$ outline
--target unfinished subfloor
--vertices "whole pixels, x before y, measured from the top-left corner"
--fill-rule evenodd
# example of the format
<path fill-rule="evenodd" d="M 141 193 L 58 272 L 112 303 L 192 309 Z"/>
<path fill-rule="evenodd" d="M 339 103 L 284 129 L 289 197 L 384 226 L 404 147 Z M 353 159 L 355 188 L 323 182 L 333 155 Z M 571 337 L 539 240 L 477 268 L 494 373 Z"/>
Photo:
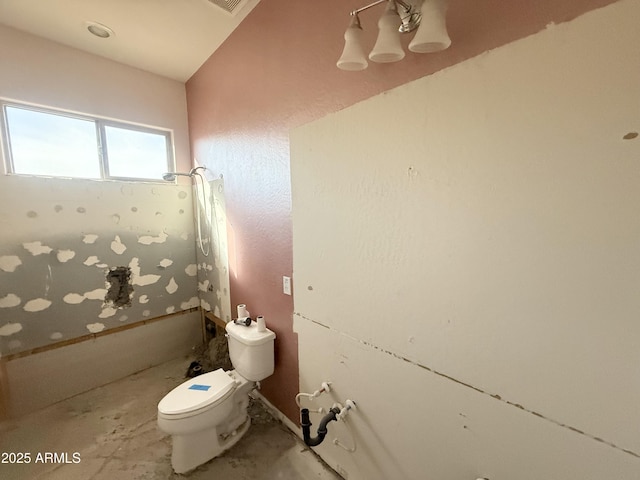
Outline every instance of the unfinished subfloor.
<path fill-rule="evenodd" d="M 253 479 L 279 479 L 290 480 L 311 479 L 336 480 L 341 478 L 327 467 L 289 429 L 273 418 L 259 401 L 253 401 L 250 410 L 253 424 L 240 442 L 221 456 L 184 475 L 173 474 L 170 463 L 171 438 L 160 431 L 156 424 L 157 402 L 169 391 L 183 381 L 189 360 L 179 359 L 144 371 L 108 385 L 87 392 L 16 420 L 0 422 L 0 478 L 4 480 L 42 479 L 83 480 L 191 479 L 196 480 L 218 478 L 230 480 Z M 30 463 L 15 464 L 25 453 L 30 453 Z M 50 463 L 64 461 L 68 463 Z"/>

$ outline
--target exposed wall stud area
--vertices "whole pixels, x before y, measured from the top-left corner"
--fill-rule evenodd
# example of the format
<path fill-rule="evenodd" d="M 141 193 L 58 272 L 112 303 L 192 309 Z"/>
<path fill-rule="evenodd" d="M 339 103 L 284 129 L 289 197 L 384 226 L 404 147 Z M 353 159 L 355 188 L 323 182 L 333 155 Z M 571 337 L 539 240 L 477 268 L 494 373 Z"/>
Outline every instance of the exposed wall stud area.
<path fill-rule="evenodd" d="M 105 304 L 118 308 L 123 308 L 131 306 L 131 296 L 134 290 L 131 284 L 131 269 L 128 267 L 115 267 L 110 269 L 106 276 L 108 286 L 108 290 L 105 299 Z"/>

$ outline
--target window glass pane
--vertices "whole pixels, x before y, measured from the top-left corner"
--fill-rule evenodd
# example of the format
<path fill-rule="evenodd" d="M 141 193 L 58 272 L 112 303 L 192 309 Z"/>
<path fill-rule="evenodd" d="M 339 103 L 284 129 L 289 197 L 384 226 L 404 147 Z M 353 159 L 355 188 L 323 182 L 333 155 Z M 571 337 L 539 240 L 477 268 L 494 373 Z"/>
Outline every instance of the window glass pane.
<path fill-rule="evenodd" d="M 14 173 L 39 175 L 96 178 L 101 178 L 95 123 L 92 121 L 10 106 L 6 106 L 6 115 Z"/>
<path fill-rule="evenodd" d="M 109 169 L 109 175 L 113 177 L 128 177 L 146 179 L 161 179 L 163 173 L 167 171 L 169 162 L 167 156 L 168 147 L 166 135 L 109 126 L 105 126 L 106 141 L 107 145 Z"/>

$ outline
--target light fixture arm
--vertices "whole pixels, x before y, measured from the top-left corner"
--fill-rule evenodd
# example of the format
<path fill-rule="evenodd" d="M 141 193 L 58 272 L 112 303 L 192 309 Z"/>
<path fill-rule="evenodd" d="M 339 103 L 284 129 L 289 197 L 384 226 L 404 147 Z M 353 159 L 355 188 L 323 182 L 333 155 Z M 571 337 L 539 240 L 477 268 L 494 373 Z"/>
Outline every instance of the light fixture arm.
<path fill-rule="evenodd" d="M 365 10 L 377 5 L 389 1 L 387 0 L 378 0 L 374 2 L 363 7 L 357 9 L 350 12 L 350 15 L 354 16 Z M 405 10 L 405 11 L 409 12 L 412 8 L 412 6 L 408 4 L 401 0 L 395 0 L 397 4 L 401 5 Z"/>
<path fill-rule="evenodd" d="M 399 14 L 402 22 L 398 30 L 402 33 L 407 33 L 412 31 L 419 26 L 421 19 L 421 15 L 420 8 L 414 5 L 401 0 L 395 0 L 395 3 L 403 9 L 403 14 Z M 350 12 L 350 15 L 355 17 L 359 24 L 358 14 L 366 10 L 382 3 L 386 3 L 390 0 L 378 0 L 376 1 Z"/>
<path fill-rule="evenodd" d="M 389 0 L 378 0 L 374 2 L 363 7 L 357 9 L 350 12 L 350 15 L 355 16 L 357 16 L 359 13 L 379 4 L 380 4 L 385 2 Z"/>

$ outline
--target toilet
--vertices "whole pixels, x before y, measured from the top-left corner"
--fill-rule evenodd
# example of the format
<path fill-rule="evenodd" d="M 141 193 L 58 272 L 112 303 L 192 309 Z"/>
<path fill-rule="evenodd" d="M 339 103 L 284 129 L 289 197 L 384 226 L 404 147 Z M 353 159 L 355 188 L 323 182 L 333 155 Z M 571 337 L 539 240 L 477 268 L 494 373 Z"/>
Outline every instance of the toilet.
<path fill-rule="evenodd" d="M 248 326 L 228 322 L 226 326 L 229 354 L 234 370 L 228 371 L 220 369 L 189 379 L 169 392 L 158 404 L 158 427 L 164 432 L 172 436 L 172 467 L 176 473 L 185 473 L 216 457 L 237 443 L 248 429 L 250 424 L 247 408 L 249 404 L 249 394 L 256 386 L 257 382 L 272 375 L 274 368 L 274 345 L 275 333 L 268 329 L 260 331 L 255 321 Z"/>

